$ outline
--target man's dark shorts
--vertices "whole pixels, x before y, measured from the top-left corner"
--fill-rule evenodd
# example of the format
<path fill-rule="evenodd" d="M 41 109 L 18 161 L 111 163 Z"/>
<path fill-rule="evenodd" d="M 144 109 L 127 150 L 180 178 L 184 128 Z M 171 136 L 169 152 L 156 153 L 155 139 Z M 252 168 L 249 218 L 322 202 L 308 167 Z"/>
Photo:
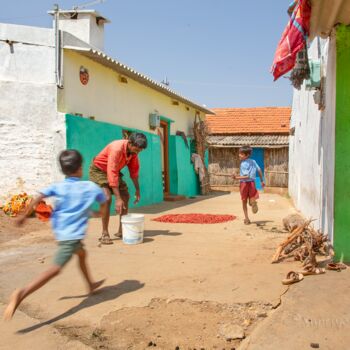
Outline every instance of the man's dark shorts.
<path fill-rule="evenodd" d="M 112 195 L 113 195 L 113 191 L 109 185 L 107 177 L 107 174 L 92 163 L 91 163 L 89 171 L 89 179 L 101 187 L 104 188 L 104 187 L 109 189 Z M 128 188 L 126 183 L 122 178 L 123 175 L 120 172 L 119 177 L 119 190 L 121 197 L 126 205 L 129 201 L 130 196 L 129 193 Z"/>

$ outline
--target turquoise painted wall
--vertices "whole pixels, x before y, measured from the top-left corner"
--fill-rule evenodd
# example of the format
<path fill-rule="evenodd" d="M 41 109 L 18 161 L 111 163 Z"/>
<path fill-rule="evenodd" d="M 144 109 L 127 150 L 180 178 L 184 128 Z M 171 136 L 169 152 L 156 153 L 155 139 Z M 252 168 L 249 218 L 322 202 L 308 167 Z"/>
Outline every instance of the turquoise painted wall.
<path fill-rule="evenodd" d="M 194 196 L 199 194 L 200 190 L 198 176 L 194 170 L 193 164 L 191 161 L 191 148 L 189 147 L 187 148 L 185 143 L 181 136 L 171 135 L 169 139 L 169 156 L 170 190 L 171 194 L 176 194 L 188 196 Z M 190 145 L 190 140 L 188 137 L 188 144 Z"/>
<path fill-rule="evenodd" d="M 342 26 L 337 27 L 336 44 L 337 48 L 336 89 L 336 116 L 335 139 L 335 180 L 334 203 L 334 245 L 337 259 L 344 258 L 344 261 L 350 262 L 350 217 L 349 213 L 350 195 L 350 27 Z"/>
<path fill-rule="evenodd" d="M 209 153 L 208 149 L 205 150 L 204 159 L 204 164 L 207 169 L 208 169 L 209 165 Z"/>
<path fill-rule="evenodd" d="M 67 148 L 71 148 L 79 150 L 82 154 L 84 158 L 84 164 L 83 168 L 84 174 L 84 179 L 88 179 L 89 166 L 93 158 L 110 142 L 118 139 L 122 139 L 122 130 L 140 131 L 145 134 L 148 141 L 148 148 L 139 154 L 140 163 L 140 170 L 139 179 L 141 194 L 141 199 L 137 207 L 161 202 L 163 198 L 161 167 L 160 158 L 161 160 L 161 152 L 159 136 L 139 130 L 131 129 L 112 124 L 95 121 L 70 115 L 66 115 L 67 137 Z M 131 195 L 130 208 L 134 207 L 133 200 L 135 192 L 133 184 L 129 176 L 127 166 L 122 172 L 127 175 L 123 177 L 127 184 Z"/>

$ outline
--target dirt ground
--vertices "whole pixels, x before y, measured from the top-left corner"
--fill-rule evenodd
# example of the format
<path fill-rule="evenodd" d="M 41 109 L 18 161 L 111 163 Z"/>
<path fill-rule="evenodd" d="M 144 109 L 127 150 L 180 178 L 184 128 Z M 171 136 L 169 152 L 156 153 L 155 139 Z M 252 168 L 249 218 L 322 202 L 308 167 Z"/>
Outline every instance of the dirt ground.
<path fill-rule="evenodd" d="M 251 335 L 242 342 L 239 350 L 266 350 L 285 349 L 289 350 L 308 349 L 337 350 L 348 350 L 350 342 L 350 319 L 349 315 L 350 301 L 348 294 L 350 286 L 350 271 L 348 269 L 341 272 L 327 271 L 325 275 L 309 276 L 299 283 L 292 286 L 282 298 L 282 304 L 263 321 L 258 326 Z"/>
<path fill-rule="evenodd" d="M 117 238 L 111 246 L 99 246 L 97 239 L 100 232 L 100 219 L 91 219 L 86 244 L 89 255 L 88 260 L 95 279 L 107 278 L 99 292 L 91 296 L 86 295 L 84 283 L 78 273 L 75 261 L 68 264 L 63 273 L 25 300 L 11 322 L 2 324 L 2 338 L 0 349 L 27 349 L 31 347 L 38 349 L 146 349 L 150 348 L 167 349 L 238 349 L 243 338 L 250 339 L 256 330 L 268 321 L 280 307 L 282 297 L 288 289 L 281 284 L 281 280 L 289 270 L 300 267 L 295 261 L 272 265 L 270 259 L 278 243 L 286 237 L 286 232 L 282 230 L 281 218 L 295 211 L 288 199 L 277 194 L 265 194 L 261 196 L 259 213 L 251 218 L 253 222 L 249 227 L 243 224 L 242 212 L 238 193 L 218 194 L 172 203 L 165 203 L 136 210 L 146 214 L 144 244 L 131 246 L 125 245 Z M 9 240 L 11 226 L 5 229 L 6 241 L 0 244 L 0 313 L 4 308 L 7 298 L 13 289 L 26 283 L 50 265 L 55 246 L 49 229 L 39 222 L 40 232 L 37 227 L 27 226 L 27 231 L 12 235 L 17 239 Z M 151 221 L 163 213 L 199 213 L 232 214 L 238 218 L 231 222 L 211 225 L 167 224 Z M 117 221 L 113 218 L 113 230 L 117 229 Z"/>
<path fill-rule="evenodd" d="M 20 238 L 21 236 L 30 234 L 31 232 L 46 231 L 49 229 L 50 225 L 48 222 L 44 223 L 36 218 L 29 218 L 25 226 L 19 227 L 14 225 L 14 219 L 4 214 L 4 212 L 0 209 L 0 244 L 16 239 Z"/>

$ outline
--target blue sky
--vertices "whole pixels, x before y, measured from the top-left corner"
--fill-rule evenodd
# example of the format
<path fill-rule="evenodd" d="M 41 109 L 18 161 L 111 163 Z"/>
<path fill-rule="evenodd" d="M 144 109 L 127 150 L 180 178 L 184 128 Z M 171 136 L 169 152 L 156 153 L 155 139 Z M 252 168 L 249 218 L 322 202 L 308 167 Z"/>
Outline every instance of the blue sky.
<path fill-rule="evenodd" d="M 92 6 L 111 20 L 111 24 L 106 25 L 106 33 L 105 50 L 109 55 L 158 81 L 168 78 L 172 89 L 193 100 L 210 108 L 222 107 L 291 106 L 292 90 L 288 79 L 282 78 L 274 83 L 270 70 L 275 49 L 288 19 L 286 12 L 291 0 L 214 0 L 108 0 L 104 3 Z M 55 1 L 39 0 L 28 1 L 24 0 L 0 0 L 1 9 L 0 22 L 48 27 L 52 26 L 52 18 L 46 14 Z M 87 1 L 57 0 L 63 10 Z"/>

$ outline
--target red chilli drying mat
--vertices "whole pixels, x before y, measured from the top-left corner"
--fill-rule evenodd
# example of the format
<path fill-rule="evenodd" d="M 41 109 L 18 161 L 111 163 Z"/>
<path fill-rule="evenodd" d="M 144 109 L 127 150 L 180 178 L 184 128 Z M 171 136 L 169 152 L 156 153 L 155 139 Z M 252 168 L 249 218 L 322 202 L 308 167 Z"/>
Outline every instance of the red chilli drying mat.
<path fill-rule="evenodd" d="M 170 214 L 166 215 L 163 215 L 152 220 L 154 221 L 166 223 L 179 223 L 200 224 L 213 224 L 226 222 L 231 221 L 237 218 L 232 215 L 223 215 L 203 214 Z"/>

